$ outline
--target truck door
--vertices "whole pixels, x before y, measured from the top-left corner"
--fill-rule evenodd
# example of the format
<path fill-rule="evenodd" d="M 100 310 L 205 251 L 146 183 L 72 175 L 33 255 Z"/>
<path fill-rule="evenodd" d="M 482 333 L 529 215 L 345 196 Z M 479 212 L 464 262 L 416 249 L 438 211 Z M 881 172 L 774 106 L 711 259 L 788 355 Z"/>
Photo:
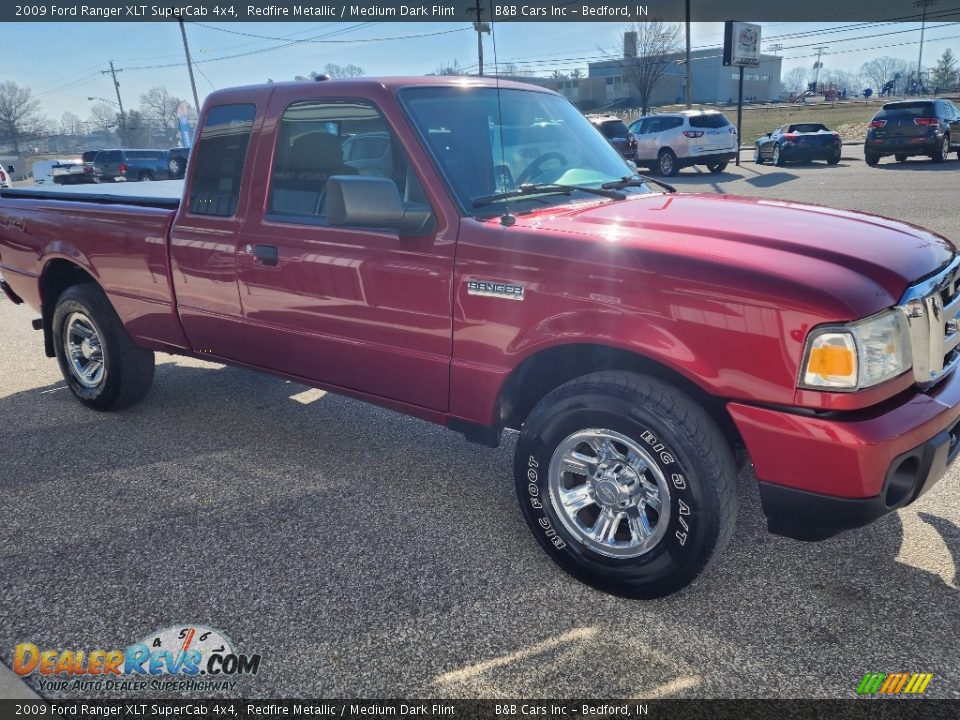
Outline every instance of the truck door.
<path fill-rule="evenodd" d="M 301 99 L 277 91 L 267 115 L 277 119 L 274 133 L 262 137 L 258 146 L 253 196 L 265 199 L 249 209 L 240 233 L 237 261 L 240 295 L 245 320 L 243 357 L 244 361 L 320 383 L 436 410 L 447 410 L 452 330 L 451 290 L 456 228 L 435 212 L 436 232 L 412 237 L 393 230 L 328 226 L 323 214 L 326 181 L 331 175 L 374 175 L 393 179 L 402 198 L 434 207 L 396 134 L 380 109 L 368 100 L 346 98 Z M 364 153 L 354 162 L 357 146 L 383 146 L 377 162 L 370 162 Z"/>
<path fill-rule="evenodd" d="M 253 103 L 215 105 L 207 111 L 202 123 L 194 165 L 189 174 L 187 193 L 170 232 L 172 276 L 179 314 L 190 345 L 195 351 L 229 359 L 237 359 L 243 342 L 241 333 L 243 321 L 238 292 L 236 260 L 237 240 L 246 202 L 240 191 L 256 110 Z"/>

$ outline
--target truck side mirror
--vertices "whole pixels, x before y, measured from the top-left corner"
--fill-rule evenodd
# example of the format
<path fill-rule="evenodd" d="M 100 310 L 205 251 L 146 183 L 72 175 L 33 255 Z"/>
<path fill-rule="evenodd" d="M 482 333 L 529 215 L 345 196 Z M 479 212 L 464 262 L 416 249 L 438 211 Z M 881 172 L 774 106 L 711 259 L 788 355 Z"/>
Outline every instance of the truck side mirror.
<path fill-rule="evenodd" d="M 322 213 L 331 226 L 347 226 L 389 228 L 408 234 L 427 234 L 433 229 L 433 215 L 429 206 L 417 203 L 404 202 L 401 198 L 395 182 L 387 178 L 368 176 L 331 176 L 327 181 Z"/>

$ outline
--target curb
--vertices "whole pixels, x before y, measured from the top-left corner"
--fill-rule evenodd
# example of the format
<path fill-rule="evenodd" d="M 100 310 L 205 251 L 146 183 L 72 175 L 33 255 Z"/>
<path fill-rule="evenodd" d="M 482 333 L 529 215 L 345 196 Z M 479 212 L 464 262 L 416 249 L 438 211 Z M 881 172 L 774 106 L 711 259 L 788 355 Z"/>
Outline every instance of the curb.
<path fill-rule="evenodd" d="M 18 676 L 4 664 L 0 662 L 0 700 L 38 700 L 42 698 Z"/>

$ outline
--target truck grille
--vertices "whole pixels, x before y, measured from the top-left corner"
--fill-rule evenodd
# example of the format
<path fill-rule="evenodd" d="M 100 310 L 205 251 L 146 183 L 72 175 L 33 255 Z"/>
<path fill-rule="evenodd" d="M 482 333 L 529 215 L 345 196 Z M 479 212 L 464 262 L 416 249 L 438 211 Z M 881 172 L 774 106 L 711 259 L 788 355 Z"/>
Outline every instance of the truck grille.
<path fill-rule="evenodd" d="M 957 256 L 946 268 L 935 275 L 908 288 L 898 306 L 906 314 L 911 346 L 914 376 L 917 383 L 926 386 L 932 385 L 953 370 L 960 361 L 960 319 L 960 256 Z"/>

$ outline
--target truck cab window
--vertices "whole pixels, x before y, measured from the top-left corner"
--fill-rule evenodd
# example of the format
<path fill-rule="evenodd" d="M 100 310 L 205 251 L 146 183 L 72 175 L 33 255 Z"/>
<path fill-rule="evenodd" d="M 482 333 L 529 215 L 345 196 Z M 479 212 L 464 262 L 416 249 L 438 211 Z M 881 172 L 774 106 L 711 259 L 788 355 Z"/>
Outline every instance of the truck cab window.
<path fill-rule="evenodd" d="M 423 193 L 385 119 L 376 107 L 365 101 L 349 99 L 327 99 L 295 103 L 288 107 L 282 117 L 278 133 L 270 189 L 269 211 L 274 220 L 298 222 L 304 217 L 321 218 L 325 189 L 328 178 L 339 175 L 364 175 L 391 179 L 396 184 L 401 197 L 407 200 L 419 199 Z"/>
<path fill-rule="evenodd" d="M 199 138 L 192 178 L 189 202 L 189 212 L 195 214 L 228 217 L 235 213 L 238 201 L 241 180 L 256 108 L 254 104 L 233 104 L 213 107 L 208 113 Z"/>

